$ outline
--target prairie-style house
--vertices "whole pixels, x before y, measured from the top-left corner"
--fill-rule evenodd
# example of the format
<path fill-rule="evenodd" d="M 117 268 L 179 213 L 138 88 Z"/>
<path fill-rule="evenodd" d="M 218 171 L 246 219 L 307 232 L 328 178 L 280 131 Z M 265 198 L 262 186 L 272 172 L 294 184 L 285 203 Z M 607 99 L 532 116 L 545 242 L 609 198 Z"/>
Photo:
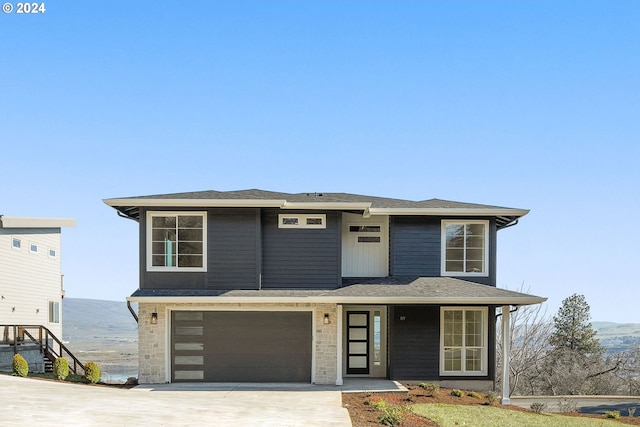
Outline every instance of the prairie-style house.
<path fill-rule="evenodd" d="M 108 199 L 104 202 L 118 211 L 119 215 L 139 222 L 140 256 L 139 288 L 127 300 L 139 303 L 139 382 L 144 383 L 191 381 L 222 382 L 305 382 L 340 385 L 347 377 L 368 377 L 410 381 L 438 381 L 446 385 L 462 384 L 489 389 L 495 377 L 496 314 L 501 313 L 507 319 L 510 308 L 543 302 L 544 298 L 496 288 L 496 251 L 498 231 L 514 226 L 527 210 L 441 200 L 414 201 L 338 193 L 307 193 L 293 194 L 256 190 L 237 191 L 208 191 Z"/>

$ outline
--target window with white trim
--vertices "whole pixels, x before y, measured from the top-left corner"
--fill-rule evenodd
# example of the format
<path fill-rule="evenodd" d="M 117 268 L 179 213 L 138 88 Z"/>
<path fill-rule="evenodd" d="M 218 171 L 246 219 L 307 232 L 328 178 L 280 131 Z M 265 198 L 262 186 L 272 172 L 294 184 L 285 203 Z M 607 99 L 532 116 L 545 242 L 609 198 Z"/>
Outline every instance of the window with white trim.
<path fill-rule="evenodd" d="M 206 271 L 206 213 L 202 212 L 147 212 L 147 271 Z"/>
<path fill-rule="evenodd" d="M 57 253 L 56 249 L 52 248 L 49 248 L 48 253 L 50 258 L 55 258 L 57 257 Z"/>
<path fill-rule="evenodd" d="M 34 254 L 37 254 L 38 252 L 38 245 L 34 243 L 30 243 L 30 252 Z"/>
<path fill-rule="evenodd" d="M 12 238 L 12 248 L 16 249 L 20 249 L 21 247 L 21 240 L 17 238 L 13 237 L 15 238 Z"/>
<path fill-rule="evenodd" d="M 58 323 L 61 321 L 59 320 L 60 314 L 60 306 L 59 302 L 51 301 L 49 303 L 49 322 L 52 323 Z"/>
<path fill-rule="evenodd" d="M 487 323 L 488 309 L 484 307 L 441 307 L 441 313 L 440 332 L 441 342 L 440 375 L 453 375 L 478 376 L 487 374 L 487 344 L 488 334 Z"/>
<path fill-rule="evenodd" d="M 326 214 L 279 214 L 278 219 L 278 228 L 326 228 Z"/>
<path fill-rule="evenodd" d="M 450 221 L 446 220 L 442 222 L 442 276 L 488 276 L 488 263 L 489 221 Z"/>

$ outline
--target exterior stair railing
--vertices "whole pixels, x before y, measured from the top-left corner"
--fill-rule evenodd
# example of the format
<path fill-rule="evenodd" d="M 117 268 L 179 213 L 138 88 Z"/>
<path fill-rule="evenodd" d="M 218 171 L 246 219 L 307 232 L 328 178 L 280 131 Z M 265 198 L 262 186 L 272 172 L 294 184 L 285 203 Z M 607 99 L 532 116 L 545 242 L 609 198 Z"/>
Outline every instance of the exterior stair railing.
<path fill-rule="evenodd" d="M 41 325 L 0 325 L 0 332 L 3 334 L 0 337 L 0 344 L 12 345 L 15 354 L 19 353 L 20 347 L 27 344 L 33 344 L 38 346 L 45 359 L 49 360 L 52 364 L 57 357 L 66 357 L 69 363 L 69 369 L 74 373 L 80 375 L 84 375 L 84 366 L 62 342 L 47 328 Z"/>

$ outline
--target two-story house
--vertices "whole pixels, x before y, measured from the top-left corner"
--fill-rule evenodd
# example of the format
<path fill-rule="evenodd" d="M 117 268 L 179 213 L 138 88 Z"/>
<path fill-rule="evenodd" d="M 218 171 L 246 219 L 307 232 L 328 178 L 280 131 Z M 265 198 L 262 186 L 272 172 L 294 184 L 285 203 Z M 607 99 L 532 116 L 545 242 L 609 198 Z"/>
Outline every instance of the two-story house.
<path fill-rule="evenodd" d="M 498 231 L 514 225 L 528 210 L 437 200 L 413 201 L 337 193 L 310 193 L 292 194 L 253 190 L 223 192 L 209 191 L 109 199 L 104 201 L 121 215 L 139 222 L 140 254 L 139 288 L 127 300 L 139 303 L 139 379 L 142 384 L 184 381 L 230 382 L 310 382 L 320 384 L 341 384 L 345 377 L 374 377 L 401 380 L 435 380 L 447 384 L 472 381 L 479 387 L 489 388 L 495 377 L 496 316 L 499 311 L 507 318 L 511 307 L 544 302 L 544 298 L 496 288 L 496 240 Z"/>

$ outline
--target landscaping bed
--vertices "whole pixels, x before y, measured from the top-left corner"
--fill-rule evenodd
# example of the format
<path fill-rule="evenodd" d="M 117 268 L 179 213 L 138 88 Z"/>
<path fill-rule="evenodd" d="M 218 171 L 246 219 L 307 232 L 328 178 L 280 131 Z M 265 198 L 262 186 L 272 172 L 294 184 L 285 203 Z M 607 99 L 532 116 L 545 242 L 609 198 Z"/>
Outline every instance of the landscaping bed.
<path fill-rule="evenodd" d="M 431 394 L 418 386 L 406 385 L 408 392 L 382 393 L 342 393 L 343 405 L 349 412 L 354 427 L 381 425 L 380 418 L 393 411 L 381 409 L 382 405 L 376 402 L 385 401 L 387 409 L 397 407 L 404 416 L 402 422 L 396 425 L 409 427 L 440 426 L 440 424 L 409 412 L 410 405 L 417 404 L 437 404 L 471 406 L 481 407 L 488 406 L 488 402 L 492 400 L 491 406 L 500 410 L 522 412 L 533 414 L 533 411 L 513 405 L 500 405 L 498 400 L 493 401 L 492 397 L 482 393 L 477 397 L 471 397 L 467 391 L 460 397 L 454 396 L 451 389 L 442 388 L 438 392 Z M 610 420 L 621 424 L 640 425 L 640 418 L 622 417 Z M 565 413 L 557 416 L 564 416 L 606 419 L 604 415 L 600 415 L 573 413 Z M 550 418 L 547 425 L 563 425 L 556 423 Z M 387 419 L 393 419 L 393 413 Z"/>

